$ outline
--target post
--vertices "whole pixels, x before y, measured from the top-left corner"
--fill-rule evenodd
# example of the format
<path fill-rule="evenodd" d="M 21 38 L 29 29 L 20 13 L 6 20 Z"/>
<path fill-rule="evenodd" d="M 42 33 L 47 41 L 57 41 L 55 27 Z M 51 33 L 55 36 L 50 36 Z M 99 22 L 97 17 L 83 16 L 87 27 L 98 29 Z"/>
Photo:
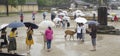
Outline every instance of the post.
<path fill-rule="evenodd" d="M 8 0 L 6 0 L 6 15 L 9 16 L 9 11 L 8 4 Z"/>
<path fill-rule="evenodd" d="M 98 10 L 98 22 L 101 24 L 99 25 L 103 25 L 107 26 L 107 8 L 105 7 L 99 7 Z"/>

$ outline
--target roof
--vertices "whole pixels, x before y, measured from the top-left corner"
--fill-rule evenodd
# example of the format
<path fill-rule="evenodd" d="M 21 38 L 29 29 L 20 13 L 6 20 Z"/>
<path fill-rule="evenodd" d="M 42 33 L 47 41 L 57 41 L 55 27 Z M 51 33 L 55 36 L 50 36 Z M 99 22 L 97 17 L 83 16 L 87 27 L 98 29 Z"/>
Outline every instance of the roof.
<path fill-rule="evenodd" d="M 80 0 L 74 0 L 74 2 L 80 5 L 89 5 L 91 4 Z"/>

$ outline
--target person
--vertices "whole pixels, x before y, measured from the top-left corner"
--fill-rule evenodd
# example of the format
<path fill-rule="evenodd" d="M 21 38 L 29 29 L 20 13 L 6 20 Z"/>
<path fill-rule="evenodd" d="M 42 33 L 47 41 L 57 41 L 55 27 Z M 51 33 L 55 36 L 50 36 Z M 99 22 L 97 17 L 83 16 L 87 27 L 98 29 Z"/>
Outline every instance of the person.
<path fill-rule="evenodd" d="M 53 29 L 52 31 L 51 27 L 47 27 L 49 28 L 45 30 L 45 35 L 47 43 L 47 48 L 49 53 L 51 47 L 51 43 L 53 38 Z"/>
<path fill-rule="evenodd" d="M 91 30 L 90 29 L 90 34 L 92 42 L 93 50 L 90 51 L 96 51 L 96 40 L 97 30 L 97 26 L 94 24 L 91 25 L 89 25 L 89 27 Z"/>
<path fill-rule="evenodd" d="M 23 22 L 23 17 L 24 19 L 23 13 L 21 10 L 20 15 L 20 21 Z"/>
<path fill-rule="evenodd" d="M 83 40 L 82 39 L 83 35 L 82 37 L 83 32 L 82 25 L 83 27 L 83 23 L 78 23 L 77 32 L 77 39 Z"/>
<path fill-rule="evenodd" d="M 2 47 L 6 47 L 8 44 L 6 36 L 7 32 L 4 30 L 6 30 L 6 26 L 5 28 L 1 29 L 2 30 L 1 33 L 1 39 L 4 39 L 4 43 L 3 41 L 1 44 Z"/>
<path fill-rule="evenodd" d="M 71 27 L 70 26 L 70 23 L 67 19 L 66 21 L 67 23 L 67 28 Z"/>
<path fill-rule="evenodd" d="M 35 11 L 34 13 L 33 11 L 32 16 L 33 23 L 35 23 Z"/>
<path fill-rule="evenodd" d="M 32 36 L 33 34 L 33 29 L 30 27 L 28 27 L 27 31 L 26 44 L 30 51 L 31 47 L 31 45 L 35 44 L 34 43 Z"/>
<path fill-rule="evenodd" d="M 118 18 L 115 14 L 114 19 L 114 21 L 117 22 L 118 20 Z"/>
<path fill-rule="evenodd" d="M 56 16 L 56 14 L 53 10 L 51 13 L 51 20 L 53 21 Z"/>
<path fill-rule="evenodd" d="M 14 51 L 14 54 L 16 54 L 15 50 L 16 51 L 17 50 L 16 39 L 15 37 L 17 37 L 17 31 L 16 33 L 17 28 L 12 28 L 8 38 L 9 42 L 8 47 L 8 53 L 10 53 L 10 51 Z"/>
<path fill-rule="evenodd" d="M 47 11 L 43 12 L 43 19 L 45 20 L 47 12 L 45 12 Z"/>
<path fill-rule="evenodd" d="M 81 28 L 82 26 L 82 42 L 86 41 L 85 40 L 86 29 L 86 25 L 84 24 L 82 24 Z"/>

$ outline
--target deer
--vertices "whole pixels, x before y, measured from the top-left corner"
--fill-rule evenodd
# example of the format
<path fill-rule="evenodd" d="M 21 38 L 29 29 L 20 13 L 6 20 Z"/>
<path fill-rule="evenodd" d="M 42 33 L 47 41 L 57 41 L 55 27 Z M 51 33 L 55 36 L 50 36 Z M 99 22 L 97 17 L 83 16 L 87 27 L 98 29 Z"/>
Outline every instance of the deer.
<path fill-rule="evenodd" d="M 68 35 L 70 35 L 69 41 L 70 40 L 72 36 L 73 40 L 74 40 L 74 33 L 75 35 L 76 31 L 69 30 L 65 30 L 65 37 L 64 35 L 66 41 L 67 34 Z"/>

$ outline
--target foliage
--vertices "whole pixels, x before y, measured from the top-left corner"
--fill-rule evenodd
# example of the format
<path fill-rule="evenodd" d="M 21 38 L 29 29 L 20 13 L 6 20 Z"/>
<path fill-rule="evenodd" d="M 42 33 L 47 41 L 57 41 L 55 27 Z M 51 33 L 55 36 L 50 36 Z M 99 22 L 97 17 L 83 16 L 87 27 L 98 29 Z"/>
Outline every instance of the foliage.
<path fill-rule="evenodd" d="M 58 6 L 67 4 L 71 1 L 69 0 L 38 0 L 38 5 L 41 6 Z"/>
<path fill-rule="evenodd" d="M 8 4 L 14 7 L 16 7 L 18 3 L 17 0 L 8 0 Z"/>
<path fill-rule="evenodd" d="M 20 5 L 25 4 L 26 0 L 8 0 L 8 4 L 14 7 L 17 7 L 15 6 Z"/>
<path fill-rule="evenodd" d="M 26 2 L 26 0 L 18 0 L 18 4 L 21 5 L 25 4 Z"/>

